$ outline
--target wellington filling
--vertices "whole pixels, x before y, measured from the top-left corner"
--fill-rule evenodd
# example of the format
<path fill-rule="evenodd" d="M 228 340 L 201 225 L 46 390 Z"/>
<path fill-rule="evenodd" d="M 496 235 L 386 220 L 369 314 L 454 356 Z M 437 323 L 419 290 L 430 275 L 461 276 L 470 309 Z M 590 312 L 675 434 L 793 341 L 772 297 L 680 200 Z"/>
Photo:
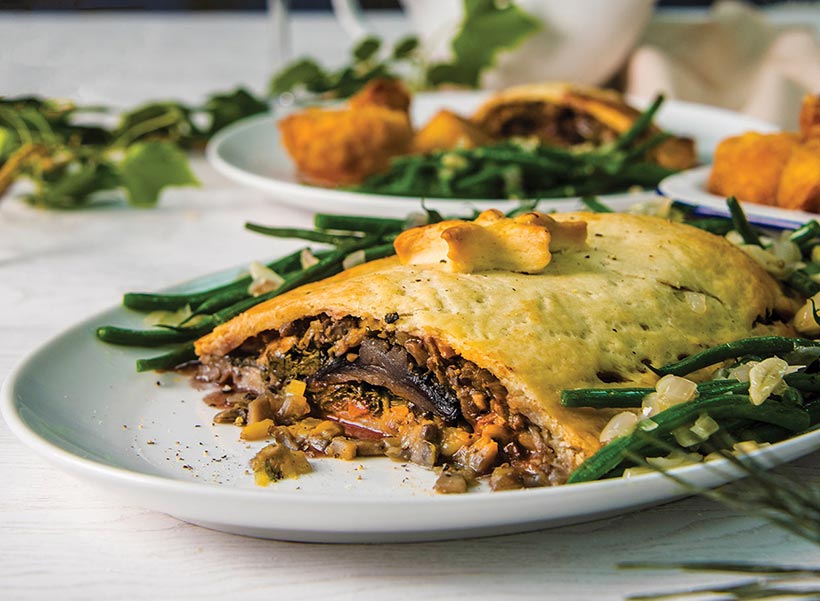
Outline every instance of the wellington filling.
<path fill-rule="evenodd" d="M 292 322 L 279 329 L 260 333 L 227 356 L 203 356 L 194 378 L 222 387 L 205 398 L 208 403 L 221 408 L 214 421 L 242 426 L 244 439 L 271 439 L 272 443 L 261 451 L 251 463 L 259 481 L 274 480 L 310 471 L 305 456 L 326 456 L 347 459 L 365 456 L 385 456 L 441 470 L 435 487 L 438 492 L 464 492 L 477 478 L 486 476 L 493 490 L 561 484 L 569 476 L 556 459 L 548 434 L 507 406 L 507 390 L 491 373 L 457 355 L 451 348 L 429 337 L 419 337 L 386 328 L 381 322 L 353 317 L 334 319 L 325 314 Z M 388 325 L 399 318 L 395 314 L 384 317 Z"/>
<path fill-rule="evenodd" d="M 613 129 L 605 125 L 588 113 L 567 107 L 548 104 L 538 101 L 513 103 L 497 107 L 484 118 L 484 127 L 494 135 L 506 138 L 514 136 L 530 137 L 535 136 L 551 145 L 570 146 L 587 143 L 598 145 L 613 141 L 618 137 L 618 133 Z"/>

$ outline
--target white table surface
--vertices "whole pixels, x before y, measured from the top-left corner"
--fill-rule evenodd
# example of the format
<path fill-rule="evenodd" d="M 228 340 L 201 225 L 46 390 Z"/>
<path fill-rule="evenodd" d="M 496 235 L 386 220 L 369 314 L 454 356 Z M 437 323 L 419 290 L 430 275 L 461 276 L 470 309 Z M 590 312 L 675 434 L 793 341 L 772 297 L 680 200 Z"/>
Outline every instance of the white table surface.
<path fill-rule="evenodd" d="M 731 580 L 728 576 L 618 570 L 616 564 L 623 561 L 736 560 L 817 566 L 820 549 L 758 519 L 737 514 L 709 501 L 694 498 L 607 520 L 520 535 L 429 544 L 338 546 L 301 544 L 249 539 L 206 530 L 136 506 L 60 473 L 17 441 L 0 421 L 0 599 L 334 599 L 603 599 Z M 271 241 L 242 229 L 247 220 L 273 224 L 308 225 L 309 214 L 274 206 L 263 194 L 238 187 L 212 172 L 200 157 L 193 161 L 204 187 L 168 191 L 157 210 L 137 210 L 124 207 L 66 213 L 37 211 L 8 196 L 0 204 L 0 380 L 23 355 L 72 323 L 115 304 L 124 291 L 156 288 L 271 254 Z M 194 101 L 206 93 L 243 82 L 261 90 L 270 67 L 267 57 L 269 23 L 256 16 L 16 16 L 0 16 L 0 94 L 41 93 L 125 105 L 147 98 L 175 96 Z M 347 44 L 336 27 L 324 17 L 299 17 L 294 25 L 295 52 L 310 49 L 328 57 Z M 802 478 L 820 477 L 820 454 L 790 465 Z M 394 18 L 377 19 L 379 29 L 391 37 L 402 31 Z"/>

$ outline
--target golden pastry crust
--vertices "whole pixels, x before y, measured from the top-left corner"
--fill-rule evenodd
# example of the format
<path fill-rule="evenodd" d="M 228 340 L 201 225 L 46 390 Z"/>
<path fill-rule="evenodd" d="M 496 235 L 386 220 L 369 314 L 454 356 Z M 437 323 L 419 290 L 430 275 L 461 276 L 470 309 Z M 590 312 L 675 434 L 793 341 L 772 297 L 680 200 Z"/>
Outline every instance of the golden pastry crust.
<path fill-rule="evenodd" d="M 623 97 L 615 91 L 563 83 L 544 83 L 518 86 L 503 91 L 491 98 L 478 109 L 472 118 L 477 125 L 494 137 L 501 138 L 513 136 L 535 136 L 549 144 L 571 145 L 588 141 L 598 144 L 610 142 L 629 129 L 641 113 L 626 103 Z M 693 139 L 673 137 L 658 146 L 649 153 L 650 160 L 670 169 L 684 169 L 694 166 L 697 162 Z M 649 131 L 654 134 L 661 130 L 654 126 Z"/>
<path fill-rule="evenodd" d="M 753 260 L 725 240 L 694 228 L 648 216 L 580 213 L 551 216 L 560 223 L 587 222 L 587 247 L 557 251 L 547 269 L 535 275 L 507 272 L 456 273 L 420 266 L 402 265 L 396 256 L 361 265 L 328 279 L 292 291 L 260 305 L 222 325 L 195 344 L 199 357 L 225 355 L 259 332 L 278 329 L 294 320 L 322 314 L 338 319 L 351 315 L 378 322 L 384 330 L 434 338 L 452 348 L 457 354 L 492 373 L 508 389 L 507 405 L 550 433 L 560 462 L 570 471 L 600 447 L 598 436 L 612 412 L 562 407 L 558 401 L 561 389 L 602 386 L 616 379 L 618 386 L 653 386 L 656 378 L 645 364 L 662 365 L 707 347 L 751 335 L 789 332 L 783 324 L 763 325 L 760 320 L 791 306 L 776 282 Z"/>

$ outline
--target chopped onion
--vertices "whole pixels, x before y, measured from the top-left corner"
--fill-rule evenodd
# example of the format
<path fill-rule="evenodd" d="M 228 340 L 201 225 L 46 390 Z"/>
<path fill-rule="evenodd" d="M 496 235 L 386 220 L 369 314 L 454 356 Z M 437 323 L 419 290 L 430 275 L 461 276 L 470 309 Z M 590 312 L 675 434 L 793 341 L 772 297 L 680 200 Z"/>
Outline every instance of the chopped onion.
<path fill-rule="evenodd" d="M 697 395 L 697 384 L 691 380 L 670 374 L 663 377 L 656 383 L 656 391 L 645 396 L 642 403 L 643 413 L 646 416 L 651 416 L 661 412 L 675 405 L 690 401 Z"/>
<path fill-rule="evenodd" d="M 642 466 L 638 466 L 636 467 L 632 467 L 625 469 L 622 475 L 623 478 L 628 479 L 633 477 L 650 473 L 654 473 L 655 470 L 651 468 Z"/>
<path fill-rule="evenodd" d="M 638 423 L 639 417 L 635 414 L 631 412 L 622 412 L 615 415 L 607 424 L 600 433 L 599 438 L 600 442 L 605 444 L 619 437 L 627 435 L 633 432 Z"/>
<path fill-rule="evenodd" d="M 160 325 L 171 326 L 177 326 L 192 316 L 192 312 L 190 305 L 186 305 L 176 311 L 161 310 L 153 311 L 147 314 L 142 322 L 147 326 L 156 326 Z"/>
<path fill-rule="evenodd" d="M 249 271 L 252 278 L 252 282 L 248 289 L 248 293 L 253 296 L 257 296 L 276 289 L 280 287 L 285 281 L 282 277 L 264 264 L 257 262 L 252 262 L 249 267 Z"/>
<path fill-rule="evenodd" d="M 682 426 L 673 430 L 672 434 L 678 444 L 682 447 L 691 447 L 704 441 L 691 430 L 688 426 Z"/>
<path fill-rule="evenodd" d="M 719 424 L 711 417 L 707 413 L 702 413 L 695 422 L 690 429 L 690 431 L 703 440 L 707 440 L 709 437 L 720 429 Z"/>
<path fill-rule="evenodd" d="M 351 253 L 344 258 L 343 263 L 343 269 L 349 269 L 360 264 L 364 263 L 366 259 L 366 255 L 364 250 L 360 249 Z"/>
<path fill-rule="evenodd" d="M 786 373 L 789 366 L 787 362 L 777 357 L 770 357 L 760 362 L 756 365 L 752 367 L 749 373 L 749 379 L 750 383 L 749 392 L 750 399 L 754 405 L 761 405 L 771 394 L 776 392 L 784 386 L 783 378 Z"/>
<path fill-rule="evenodd" d="M 814 309 L 820 310 L 820 292 L 805 302 L 803 306 L 795 315 L 793 319 L 793 326 L 802 334 L 810 336 L 815 336 L 820 335 L 820 326 L 814 316 Z"/>
<path fill-rule="evenodd" d="M 728 376 L 729 379 L 735 379 L 740 382 L 748 382 L 750 379 L 750 370 L 759 362 L 755 361 L 749 361 L 730 370 Z"/>
<path fill-rule="evenodd" d="M 743 244 L 738 247 L 756 261 L 769 273 L 778 278 L 783 278 L 788 274 L 789 270 L 785 261 L 777 256 L 772 252 L 754 244 Z"/>
<path fill-rule="evenodd" d="M 670 374 L 662 377 L 656 384 L 656 390 L 659 394 L 675 404 L 691 400 L 697 395 L 697 384 L 691 380 Z"/>
<path fill-rule="evenodd" d="M 312 253 L 310 249 L 305 248 L 301 251 L 300 256 L 300 263 L 302 269 L 306 269 L 310 267 L 319 263 L 319 259 Z"/>
<path fill-rule="evenodd" d="M 687 465 L 696 464 L 702 462 L 703 456 L 698 453 L 687 453 L 680 450 L 673 450 L 670 454 L 664 457 L 647 457 L 646 462 L 659 469 L 664 470 Z"/>
<path fill-rule="evenodd" d="M 764 447 L 771 446 L 770 443 L 759 443 L 753 440 L 747 440 L 738 442 L 733 445 L 733 451 L 738 454 L 747 454 Z"/>

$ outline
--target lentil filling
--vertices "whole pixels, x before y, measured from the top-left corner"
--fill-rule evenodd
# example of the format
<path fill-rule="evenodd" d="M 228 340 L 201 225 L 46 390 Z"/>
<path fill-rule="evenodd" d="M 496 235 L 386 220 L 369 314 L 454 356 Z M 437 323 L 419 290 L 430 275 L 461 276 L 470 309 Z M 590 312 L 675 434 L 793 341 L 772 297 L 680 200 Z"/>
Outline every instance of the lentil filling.
<path fill-rule="evenodd" d="M 384 323 L 352 317 L 334 319 L 325 314 L 292 322 L 277 331 L 265 331 L 226 356 L 202 356 L 194 377 L 197 381 L 217 385 L 219 389 L 205 397 L 206 402 L 221 409 L 214 422 L 242 425 L 245 439 L 270 439 L 277 452 L 266 446 L 252 463 L 255 470 L 264 470 L 270 479 L 288 476 L 278 458 L 283 448 L 312 457 L 327 456 L 345 459 L 382 455 L 440 470 L 435 487 L 438 492 L 464 492 L 481 477 L 487 477 L 493 490 L 561 484 L 568 476 L 556 463 L 548 436 L 523 415 L 510 411 L 506 402 L 507 390 L 490 372 L 460 357 L 450 348 L 429 337 L 418 337 L 385 328 Z"/>

